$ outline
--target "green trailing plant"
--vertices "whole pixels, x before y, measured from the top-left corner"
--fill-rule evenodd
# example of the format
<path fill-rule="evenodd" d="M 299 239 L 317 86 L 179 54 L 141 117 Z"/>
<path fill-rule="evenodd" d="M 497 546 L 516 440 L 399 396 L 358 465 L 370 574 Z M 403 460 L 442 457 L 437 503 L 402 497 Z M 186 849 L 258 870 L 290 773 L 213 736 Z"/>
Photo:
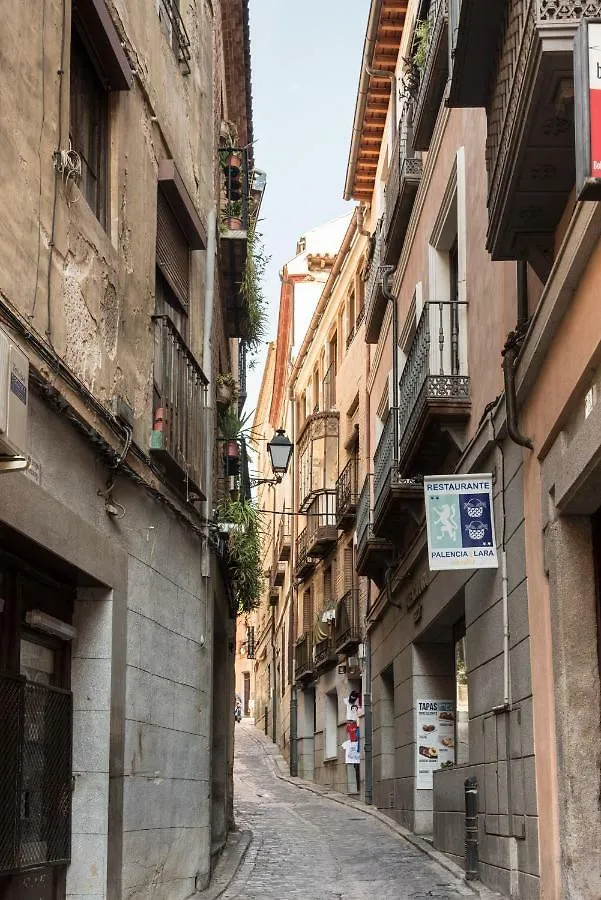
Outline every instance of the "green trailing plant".
<path fill-rule="evenodd" d="M 247 254 L 245 267 L 240 290 L 245 302 L 247 318 L 247 326 L 244 340 L 251 354 L 255 354 L 266 339 L 267 323 L 267 304 L 264 292 L 263 281 L 269 258 L 265 251 L 261 236 L 253 226 L 248 232 Z"/>
<path fill-rule="evenodd" d="M 235 597 L 239 613 L 249 612 L 260 604 L 263 586 L 262 543 L 263 530 L 260 511 L 251 500 L 224 499 L 219 505 L 217 511 L 217 523 L 228 524 L 228 558 L 235 584 Z"/>
<path fill-rule="evenodd" d="M 431 22 L 427 18 L 418 22 L 415 29 L 414 38 L 414 46 L 413 61 L 420 74 L 424 71 L 426 64 L 430 38 Z"/>

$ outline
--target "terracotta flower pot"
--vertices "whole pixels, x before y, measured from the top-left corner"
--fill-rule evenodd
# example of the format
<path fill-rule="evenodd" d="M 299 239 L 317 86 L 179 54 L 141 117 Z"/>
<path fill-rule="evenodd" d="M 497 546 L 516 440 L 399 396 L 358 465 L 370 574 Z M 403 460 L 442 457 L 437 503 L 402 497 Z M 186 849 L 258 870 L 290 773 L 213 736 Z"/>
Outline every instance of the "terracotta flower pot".
<path fill-rule="evenodd" d="M 239 169 L 242 165 L 242 155 L 236 152 L 232 152 L 228 157 L 226 161 L 226 167 L 234 168 Z"/>
<path fill-rule="evenodd" d="M 227 226 L 229 230 L 234 231 L 242 230 L 242 219 L 235 217 L 230 217 L 226 220 L 227 222 Z"/>
<path fill-rule="evenodd" d="M 230 458 L 237 458 L 239 455 L 239 446 L 237 440 L 229 440 L 226 445 L 226 456 Z"/>

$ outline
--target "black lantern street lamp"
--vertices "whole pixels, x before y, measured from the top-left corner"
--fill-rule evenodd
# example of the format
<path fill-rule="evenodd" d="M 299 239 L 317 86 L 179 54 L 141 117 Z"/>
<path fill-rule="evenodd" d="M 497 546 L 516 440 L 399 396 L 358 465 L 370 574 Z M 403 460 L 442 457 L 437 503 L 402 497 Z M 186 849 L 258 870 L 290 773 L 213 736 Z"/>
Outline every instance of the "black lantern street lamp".
<path fill-rule="evenodd" d="M 270 456 L 272 468 L 275 475 L 282 477 L 286 474 L 289 465 L 293 450 L 292 444 L 285 433 L 284 429 L 277 429 L 272 439 L 267 445 L 267 449 Z"/>
<path fill-rule="evenodd" d="M 274 435 L 267 445 L 267 449 L 269 453 L 272 469 L 276 478 L 270 479 L 260 479 L 251 481 L 251 486 L 256 486 L 262 484 L 279 484 L 286 473 L 288 469 L 293 450 L 293 445 L 285 433 L 285 429 L 277 429 Z"/>

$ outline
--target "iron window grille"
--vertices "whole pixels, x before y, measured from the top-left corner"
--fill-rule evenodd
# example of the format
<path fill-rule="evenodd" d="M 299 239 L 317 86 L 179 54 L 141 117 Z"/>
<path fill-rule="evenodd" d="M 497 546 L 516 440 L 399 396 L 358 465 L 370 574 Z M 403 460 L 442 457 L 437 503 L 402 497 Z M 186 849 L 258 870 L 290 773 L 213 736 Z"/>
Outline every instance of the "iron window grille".
<path fill-rule="evenodd" d="M 179 9 L 179 0 L 158 0 L 158 14 L 164 31 L 170 42 L 176 58 L 182 69 L 182 73 L 186 75 L 190 74 L 191 48 L 190 40 Z"/>
<path fill-rule="evenodd" d="M 48 864 L 68 864 L 71 858 L 72 696 L 69 691 L 37 683 L 28 682 L 25 678 L 3 674 L 0 678 L 0 757 L 2 761 L 0 768 L 0 873 L 6 874 Z"/>

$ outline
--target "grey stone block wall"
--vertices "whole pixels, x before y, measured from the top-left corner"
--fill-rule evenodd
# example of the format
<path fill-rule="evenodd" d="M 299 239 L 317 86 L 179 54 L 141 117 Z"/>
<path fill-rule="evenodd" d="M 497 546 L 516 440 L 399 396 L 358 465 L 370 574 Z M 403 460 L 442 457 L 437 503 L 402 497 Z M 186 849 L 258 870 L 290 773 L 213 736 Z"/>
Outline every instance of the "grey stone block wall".
<path fill-rule="evenodd" d="M 407 583 L 400 582 L 395 599 L 401 608 L 387 607 L 371 634 L 374 711 L 374 794 L 377 805 L 415 832 L 433 832 L 435 846 L 463 863 L 465 832 L 464 779 L 475 774 L 479 785 L 480 854 L 482 879 L 505 893 L 515 892 L 519 881 L 528 897 L 538 895 L 538 833 L 532 716 L 532 698 L 524 531 L 522 450 L 505 443 L 505 532 L 508 571 L 509 657 L 512 710 L 495 715 L 493 709 L 503 704 L 503 614 L 501 569 L 430 573 L 429 586 L 419 599 L 419 614 L 416 618 L 414 605 L 407 609 L 404 599 L 413 578 L 418 578 L 423 562 L 414 566 Z M 452 624 L 465 616 L 469 711 L 469 763 L 435 773 L 433 791 L 417 790 L 415 775 L 415 707 L 419 697 L 454 697 Z M 382 674 L 392 666 L 394 673 L 394 791 L 384 775 L 383 754 L 388 726 L 382 698 Z M 496 471 L 494 504 L 498 546 L 503 537 L 503 510 L 499 460 L 497 455 L 483 464 L 482 471 Z"/>

